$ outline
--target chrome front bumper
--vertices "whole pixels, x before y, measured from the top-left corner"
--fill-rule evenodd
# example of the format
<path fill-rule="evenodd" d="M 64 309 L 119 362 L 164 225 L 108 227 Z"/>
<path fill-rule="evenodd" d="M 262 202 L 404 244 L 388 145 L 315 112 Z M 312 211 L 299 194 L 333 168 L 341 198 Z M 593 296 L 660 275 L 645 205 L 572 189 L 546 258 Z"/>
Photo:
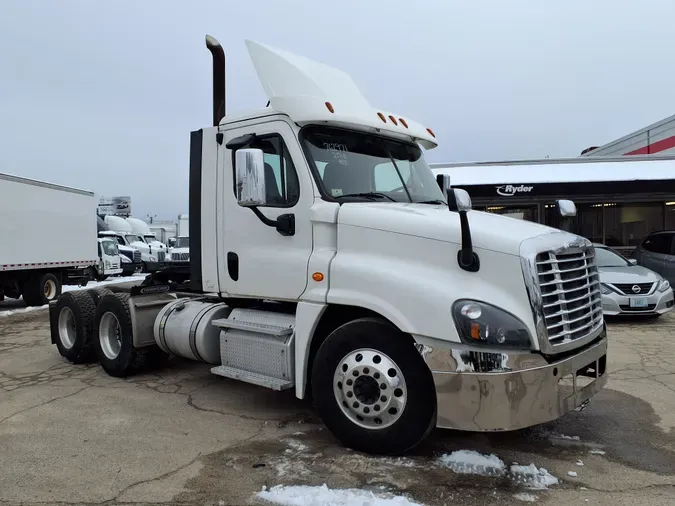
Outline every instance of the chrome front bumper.
<path fill-rule="evenodd" d="M 554 420 L 582 405 L 600 390 L 606 383 L 608 375 L 606 369 L 607 338 L 604 329 L 600 340 L 576 354 L 552 363 L 547 362 L 542 355 L 532 353 L 510 354 L 443 348 L 433 349 L 424 345 L 421 352 L 432 372 L 437 396 L 437 427 L 451 429 L 471 431 L 506 431 L 520 429 Z"/>

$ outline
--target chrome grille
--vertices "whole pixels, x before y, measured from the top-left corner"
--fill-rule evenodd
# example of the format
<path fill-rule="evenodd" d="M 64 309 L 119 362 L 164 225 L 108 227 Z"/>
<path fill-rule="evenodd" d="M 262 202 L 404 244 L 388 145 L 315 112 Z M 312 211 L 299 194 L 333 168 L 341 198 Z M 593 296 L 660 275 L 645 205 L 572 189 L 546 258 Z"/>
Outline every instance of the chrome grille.
<path fill-rule="evenodd" d="M 189 253 L 180 253 L 179 256 L 179 260 L 182 261 L 188 261 L 189 259 Z"/>
<path fill-rule="evenodd" d="M 157 258 L 158 262 L 164 262 L 165 260 L 165 252 L 163 251 L 159 251 L 157 254 Z"/>
<path fill-rule="evenodd" d="M 136 263 L 140 263 L 142 260 L 142 255 L 140 251 L 138 250 L 134 250 L 133 257 L 133 262 Z"/>
<path fill-rule="evenodd" d="M 651 282 L 652 283 L 642 283 L 614 284 L 612 285 L 624 294 L 629 295 L 646 295 L 650 293 L 655 283 Z M 637 286 L 639 288 L 637 291 L 633 288 Z"/>
<path fill-rule="evenodd" d="M 594 248 L 566 251 L 559 253 L 549 252 L 539 253 L 536 258 L 537 276 L 543 304 L 543 314 L 549 342 L 555 344 L 572 341 L 584 337 L 602 325 L 602 304 L 598 270 L 595 261 Z"/>

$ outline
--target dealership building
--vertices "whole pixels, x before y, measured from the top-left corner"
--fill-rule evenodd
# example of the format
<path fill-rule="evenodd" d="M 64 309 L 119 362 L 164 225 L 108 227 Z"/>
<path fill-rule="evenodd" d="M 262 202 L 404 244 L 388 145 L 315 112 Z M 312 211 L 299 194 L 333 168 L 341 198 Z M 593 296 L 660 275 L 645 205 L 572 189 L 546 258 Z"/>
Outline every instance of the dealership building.
<path fill-rule="evenodd" d="M 646 234 L 655 231 L 675 228 L 675 115 L 603 146 L 591 148 L 576 158 L 515 161 L 430 164 L 434 174 L 449 174 L 452 186 L 465 189 L 469 192 L 475 209 L 511 216 L 561 228 L 560 218 L 555 213 L 554 202 L 558 199 L 571 199 L 577 204 L 577 216 L 568 224 L 573 232 L 629 255 Z"/>

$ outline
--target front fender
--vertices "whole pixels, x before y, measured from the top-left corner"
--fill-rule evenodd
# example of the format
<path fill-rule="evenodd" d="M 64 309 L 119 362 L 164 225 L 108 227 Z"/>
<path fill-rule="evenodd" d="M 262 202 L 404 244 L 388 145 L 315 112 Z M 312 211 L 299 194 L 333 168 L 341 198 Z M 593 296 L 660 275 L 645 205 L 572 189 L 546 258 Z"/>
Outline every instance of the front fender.
<path fill-rule="evenodd" d="M 490 303 L 511 312 L 527 325 L 531 335 L 535 336 L 532 314 L 522 274 L 519 257 L 489 250 L 476 249 L 480 262 L 480 270 L 474 273 L 463 271 L 457 264 L 458 245 L 430 239 L 351 226 L 340 226 L 337 253 L 330 266 L 330 286 L 327 298 L 328 304 L 341 304 L 362 307 L 382 315 L 406 333 L 456 342 L 460 341 L 450 312 L 454 301 L 461 298 L 470 298 Z M 535 338 L 532 346 L 537 346 Z"/>

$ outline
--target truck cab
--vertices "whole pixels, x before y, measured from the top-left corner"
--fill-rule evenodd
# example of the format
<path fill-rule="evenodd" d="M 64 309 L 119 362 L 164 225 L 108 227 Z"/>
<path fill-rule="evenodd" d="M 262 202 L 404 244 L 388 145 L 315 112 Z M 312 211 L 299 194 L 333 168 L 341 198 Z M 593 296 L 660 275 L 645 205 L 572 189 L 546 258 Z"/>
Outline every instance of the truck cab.
<path fill-rule="evenodd" d="M 142 272 L 156 272 L 162 268 L 164 262 L 163 258 L 165 253 L 162 249 L 155 248 L 147 243 L 140 234 L 135 233 L 131 225 L 122 217 L 108 215 L 103 219 L 110 229 L 116 236 L 119 245 L 131 247 L 141 253 Z"/>
<path fill-rule="evenodd" d="M 312 396 L 316 410 L 330 431 L 346 446 L 370 453 L 399 454 L 419 444 L 434 427 L 473 431 L 514 430 L 551 421 L 588 402 L 606 384 L 607 341 L 594 248 L 587 239 L 537 224 L 472 210 L 468 192 L 452 187 L 448 177 L 434 178 L 423 154 L 438 142 L 432 129 L 404 115 L 372 107 L 345 72 L 259 43 L 247 41 L 249 54 L 269 102 L 267 108 L 229 117 L 225 113 L 224 51 L 216 40 L 207 36 L 206 43 L 213 56 L 213 125 L 190 133 L 189 274 L 170 268 L 149 276 L 129 293 L 105 295 L 95 309 L 92 339 L 101 365 L 111 376 L 133 374 L 138 358 L 170 353 L 209 364 L 214 374 L 276 390 L 292 389 L 298 398 Z M 570 201 L 556 203 L 560 216 L 576 212 Z M 54 322 L 68 301 L 52 308 Z M 52 339 L 59 343 L 59 328 L 52 326 Z"/>
<path fill-rule="evenodd" d="M 166 258 L 167 264 L 188 264 L 190 260 L 190 244 L 189 237 L 181 236 L 175 238 L 174 245 L 169 250 Z"/>
<path fill-rule="evenodd" d="M 113 237 L 98 237 L 98 251 L 99 261 L 96 267 L 96 279 L 101 282 L 111 276 L 120 275 L 123 271 L 121 264 L 120 254 L 117 242 Z"/>

